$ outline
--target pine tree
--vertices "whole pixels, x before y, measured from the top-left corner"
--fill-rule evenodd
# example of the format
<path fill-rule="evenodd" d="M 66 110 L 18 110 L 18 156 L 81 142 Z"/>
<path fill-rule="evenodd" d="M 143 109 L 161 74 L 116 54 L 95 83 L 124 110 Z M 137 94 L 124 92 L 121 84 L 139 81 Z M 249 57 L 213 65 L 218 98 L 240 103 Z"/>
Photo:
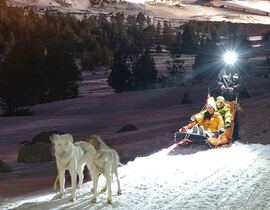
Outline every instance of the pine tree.
<path fill-rule="evenodd" d="M 182 35 L 182 50 L 186 53 L 193 53 L 195 52 L 197 47 L 198 39 L 197 35 L 194 33 L 196 33 L 196 29 L 193 23 L 190 22 L 185 25 L 184 31 Z"/>
<path fill-rule="evenodd" d="M 13 49 L 8 55 L 5 59 L 1 66 L 0 79 L 0 96 L 5 104 L 6 114 L 9 115 L 17 114 L 21 111 L 29 110 L 29 107 L 37 102 L 36 94 L 36 90 L 33 81 L 34 81 L 33 72 L 34 68 L 33 63 L 35 60 L 35 56 L 33 52 L 29 52 L 28 49 L 26 50 L 24 43 L 17 42 Z"/>
<path fill-rule="evenodd" d="M 146 25 L 146 19 L 144 14 L 140 12 L 140 14 L 139 12 L 136 18 L 136 22 L 138 23 L 138 29 L 141 31 Z"/>
<path fill-rule="evenodd" d="M 174 39 L 173 30 L 169 22 L 168 21 L 164 21 L 163 26 L 163 42 L 166 46 L 170 46 L 173 42 Z"/>
<path fill-rule="evenodd" d="M 155 64 L 153 58 L 149 55 L 149 51 L 147 49 L 140 57 L 137 61 L 134 67 L 133 73 L 132 75 L 135 86 L 135 88 L 146 88 L 148 84 L 152 83 L 156 81 L 157 73 L 156 69 L 155 68 Z"/>
<path fill-rule="evenodd" d="M 111 71 L 108 78 L 108 84 L 117 91 L 120 92 L 128 89 L 129 83 L 130 83 L 131 73 L 129 70 L 126 61 L 127 63 L 127 57 L 126 55 L 121 53 L 117 53 L 114 57 L 112 66 Z"/>
<path fill-rule="evenodd" d="M 95 52 L 89 51 L 85 49 L 83 52 L 81 59 L 82 66 L 84 70 L 90 70 L 94 67 L 96 63 L 95 56 Z"/>

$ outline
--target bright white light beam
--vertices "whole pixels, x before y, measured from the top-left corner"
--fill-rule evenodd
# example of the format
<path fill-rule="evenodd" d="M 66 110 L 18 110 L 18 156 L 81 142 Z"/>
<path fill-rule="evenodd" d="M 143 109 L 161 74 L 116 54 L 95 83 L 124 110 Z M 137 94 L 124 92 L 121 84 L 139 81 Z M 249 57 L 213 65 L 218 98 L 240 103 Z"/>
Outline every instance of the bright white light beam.
<path fill-rule="evenodd" d="M 231 51 L 227 51 L 224 55 L 223 58 L 226 64 L 227 63 L 229 65 L 233 65 L 237 60 L 237 54 L 235 52 Z"/>

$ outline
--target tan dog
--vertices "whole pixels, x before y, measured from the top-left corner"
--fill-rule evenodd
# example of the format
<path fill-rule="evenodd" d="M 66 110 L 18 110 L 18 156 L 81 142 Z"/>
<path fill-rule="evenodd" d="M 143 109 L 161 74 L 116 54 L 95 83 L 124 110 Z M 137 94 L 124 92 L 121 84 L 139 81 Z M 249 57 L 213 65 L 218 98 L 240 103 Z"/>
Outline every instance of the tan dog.
<path fill-rule="evenodd" d="M 120 183 L 118 176 L 118 166 L 120 166 L 119 156 L 116 151 L 108 147 L 99 136 L 93 135 L 87 139 L 88 142 L 93 145 L 96 151 L 92 168 L 90 170 L 91 176 L 93 180 L 93 192 L 94 194 L 92 198 L 92 202 L 95 203 L 96 201 L 97 193 L 98 179 L 101 174 L 105 175 L 106 181 L 105 187 L 98 193 L 103 193 L 107 191 L 108 190 L 107 204 L 108 203 L 112 203 L 112 199 L 111 184 L 113 176 L 113 173 L 116 177 L 118 189 L 118 193 L 120 196 L 121 192 Z"/>

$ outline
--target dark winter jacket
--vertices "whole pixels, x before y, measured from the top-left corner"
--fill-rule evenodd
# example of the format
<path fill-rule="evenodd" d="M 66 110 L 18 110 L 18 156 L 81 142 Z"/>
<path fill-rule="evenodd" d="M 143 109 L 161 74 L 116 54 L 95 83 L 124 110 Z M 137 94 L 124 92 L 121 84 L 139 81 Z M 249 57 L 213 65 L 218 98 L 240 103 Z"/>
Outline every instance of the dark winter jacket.
<path fill-rule="evenodd" d="M 242 83 L 241 78 L 238 72 L 232 71 L 228 71 L 224 69 L 223 71 L 222 69 L 218 76 L 217 84 L 219 91 L 219 93 L 218 94 L 223 96 L 227 101 L 230 101 L 235 100 L 236 96 L 239 95 L 239 94 L 243 96 L 244 95 L 244 91 L 246 91 Z M 225 86 L 227 90 L 225 91 L 221 91 L 221 89 L 220 89 L 223 84 Z M 232 92 L 228 90 L 228 88 L 233 88 Z"/>
<path fill-rule="evenodd" d="M 235 72 L 231 72 L 221 71 L 218 76 L 218 85 L 220 88 L 223 84 L 226 88 L 232 87 L 230 88 L 234 88 L 235 91 L 239 91 L 241 86 L 240 80 L 240 76 L 239 74 Z"/>

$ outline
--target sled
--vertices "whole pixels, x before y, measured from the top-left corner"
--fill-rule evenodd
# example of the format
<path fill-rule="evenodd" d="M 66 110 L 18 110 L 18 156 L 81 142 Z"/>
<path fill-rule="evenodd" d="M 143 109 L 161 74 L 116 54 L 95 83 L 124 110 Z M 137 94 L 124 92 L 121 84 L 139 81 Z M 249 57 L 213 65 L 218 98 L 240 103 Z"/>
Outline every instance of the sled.
<path fill-rule="evenodd" d="M 237 110 L 237 99 L 235 100 L 236 101 L 226 102 L 230 104 L 230 109 L 232 118 L 231 121 L 231 126 L 224 131 L 224 132 L 219 134 L 218 132 L 215 136 L 216 137 L 209 137 L 202 135 L 195 134 L 190 132 L 194 126 L 198 124 L 197 122 L 193 122 L 181 128 L 179 132 L 176 132 L 174 136 L 174 140 L 176 145 L 184 145 L 182 146 L 193 144 L 206 144 L 210 147 L 219 147 L 219 146 L 228 144 L 228 145 L 232 142 L 233 138 L 234 122 Z"/>
<path fill-rule="evenodd" d="M 183 132 L 176 132 L 174 136 L 174 140 L 177 145 L 185 145 L 191 143 L 202 144 L 206 144 L 208 140 L 208 138 L 204 136 L 191 133 Z"/>

